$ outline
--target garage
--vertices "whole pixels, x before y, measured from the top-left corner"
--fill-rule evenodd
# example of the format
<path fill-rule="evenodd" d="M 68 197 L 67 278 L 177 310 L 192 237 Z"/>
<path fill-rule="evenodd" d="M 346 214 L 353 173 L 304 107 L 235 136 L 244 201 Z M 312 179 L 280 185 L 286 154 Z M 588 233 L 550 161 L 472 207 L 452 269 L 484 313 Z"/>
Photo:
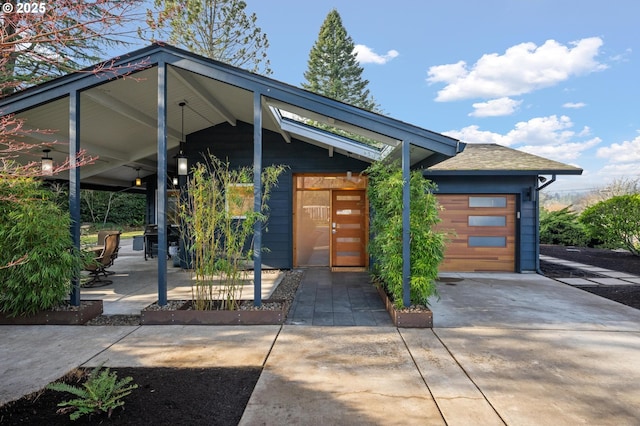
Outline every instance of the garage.
<path fill-rule="evenodd" d="M 440 194 L 436 197 L 444 210 L 440 214 L 442 221 L 439 226 L 440 230 L 446 232 L 448 237 L 444 260 L 440 269 L 444 272 L 474 272 L 489 271 L 512 272 L 516 271 L 516 194 Z"/>

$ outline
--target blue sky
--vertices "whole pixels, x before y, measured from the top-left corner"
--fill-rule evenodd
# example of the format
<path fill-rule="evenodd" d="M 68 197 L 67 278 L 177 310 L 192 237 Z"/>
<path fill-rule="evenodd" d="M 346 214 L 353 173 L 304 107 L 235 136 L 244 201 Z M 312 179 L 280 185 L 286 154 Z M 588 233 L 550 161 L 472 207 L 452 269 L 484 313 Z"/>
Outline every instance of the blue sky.
<path fill-rule="evenodd" d="M 249 1 L 247 9 L 256 13 L 259 25 L 270 40 L 269 56 L 275 79 L 295 85 L 303 83 L 309 52 L 317 38 L 320 26 L 332 8 L 337 9 L 349 34 L 364 53 L 360 58 L 371 92 L 386 115 L 469 142 L 494 142 L 581 167 L 585 170 L 581 177 L 561 177 L 549 190 L 582 190 L 602 186 L 613 178 L 639 178 L 640 171 L 640 2 L 629 0 L 596 1 L 590 0 L 458 0 L 436 1 L 397 0 L 393 1 L 355 0 L 310 1 L 288 0 Z"/>
<path fill-rule="evenodd" d="M 303 82 L 309 53 L 318 36 L 321 24 L 332 9 L 337 9 L 350 36 L 358 47 L 359 59 L 373 96 L 388 116 L 431 130 L 447 134 L 467 142 L 493 142 L 584 168 L 581 177 L 560 177 L 548 191 L 582 191 L 604 186 L 613 179 L 634 179 L 640 177 L 640 54 L 640 2 L 633 0 L 596 1 L 592 0 L 448 0 L 444 1 L 390 0 L 247 0 L 247 11 L 257 13 L 257 24 L 268 37 L 270 44 L 268 54 L 275 79 L 298 86 Z"/>

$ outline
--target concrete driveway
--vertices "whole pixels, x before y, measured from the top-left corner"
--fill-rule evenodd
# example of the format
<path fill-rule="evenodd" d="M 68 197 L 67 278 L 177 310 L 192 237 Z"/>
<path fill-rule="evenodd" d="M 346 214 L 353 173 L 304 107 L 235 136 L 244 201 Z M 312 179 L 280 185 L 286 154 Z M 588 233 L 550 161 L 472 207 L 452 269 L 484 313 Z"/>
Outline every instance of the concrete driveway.
<path fill-rule="evenodd" d="M 89 327 L 85 326 L 0 326 L 0 404 L 38 389 L 77 365 L 94 366 L 107 359 L 107 366 L 251 365 L 265 367 L 240 422 L 244 425 L 315 424 L 422 425 L 426 424 L 473 425 L 507 424 L 512 425 L 637 425 L 640 414 L 640 311 L 541 276 L 513 274 L 450 274 L 440 289 L 441 299 L 433 303 L 435 329 L 398 329 L 387 326 L 357 326 L 323 327 L 304 325 L 224 327 L 184 326 Z"/>
<path fill-rule="evenodd" d="M 446 406 L 451 405 L 457 410 L 461 406 L 453 401 L 446 371 L 428 360 L 432 354 L 445 348 L 459 369 L 478 390 L 505 423 L 511 425 L 570 424 L 611 425 L 638 425 L 640 417 L 640 311 L 538 275 L 450 274 L 448 278 L 462 280 L 441 286 L 441 300 L 433 304 L 435 342 L 428 334 L 415 330 L 400 330 L 446 420 L 448 412 Z M 439 398 L 440 387 L 444 396 Z"/>
<path fill-rule="evenodd" d="M 276 341 L 242 419 L 241 425 L 290 424 L 321 425 L 329 424 L 404 425 L 446 424 L 451 425 L 637 425 L 640 415 L 640 311 L 633 309 L 538 275 L 504 274 L 450 274 L 440 289 L 441 300 L 433 303 L 435 329 L 396 329 L 392 327 L 334 327 L 284 326 Z"/>

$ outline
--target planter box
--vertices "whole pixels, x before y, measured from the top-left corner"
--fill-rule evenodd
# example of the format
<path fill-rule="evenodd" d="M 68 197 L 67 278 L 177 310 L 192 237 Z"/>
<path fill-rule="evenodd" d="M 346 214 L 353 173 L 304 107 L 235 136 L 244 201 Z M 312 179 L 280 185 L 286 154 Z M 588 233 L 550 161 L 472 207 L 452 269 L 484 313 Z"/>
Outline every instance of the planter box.
<path fill-rule="evenodd" d="M 385 291 L 381 286 L 377 286 L 377 290 L 384 302 L 386 308 L 390 315 L 395 326 L 399 328 L 433 328 L 433 314 L 431 310 L 427 309 L 422 311 L 402 312 L 397 310 Z"/>
<path fill-rule="evenodd" d="M 78 310 L 42 311 L 32 315 L 26 316 L 9 317 L 4 314 L 0 313 L 0 325 L 82 325 L 86 323 L 90 320 L 102 314 L 103 310 L 103 300 L 82 300 Z"/>
<path fill-rule="evenodd" d="M 141 311 L 141 324 L 144 325 L 278 325 L 283 324 L 287 313 L 285 310 L 237 310 L 233 311 L 225 310 L 195 310 L 189 309 L 191 302 L 186 302 L 183 306 L 176 310 L 145 310 Z M 263 301 L 263 303 L 276 302 L 281 301 Z"/>

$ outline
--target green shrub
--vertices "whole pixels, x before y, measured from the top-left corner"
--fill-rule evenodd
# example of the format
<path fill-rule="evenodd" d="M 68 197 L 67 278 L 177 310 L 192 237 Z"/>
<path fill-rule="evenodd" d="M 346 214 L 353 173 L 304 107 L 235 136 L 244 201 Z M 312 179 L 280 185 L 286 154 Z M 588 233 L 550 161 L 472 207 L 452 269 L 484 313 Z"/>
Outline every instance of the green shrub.
<path fill-rule="evenodd" d="M 587 245 L 588 237 L 583 225 L 578 220 L 578 214 L 570 210 L 570 207 L 566 207 L 560 210 L 550 212 L 543 209 L 540 214 L 540 243 L 569 246 L 583 246 Z"/>
<path fill-rule="evenodd" d="M 128 384 L 133 380 L 131 376 L 118 380 L 116 371 L 110 372 L 110 368 L 102 369 L 102 364 L 92 370 L 87 380 L 82 387 L 73 386 L 63 382 L 58 382 L 48 385 L 46 389 L 70 393 L 78 397 L 58 404 L 59 407 L 69 407 L 61 411 L 66 412 L 71 410 L 70 419 L 75 420 L 86 414 L 97 414 L 101 412 L 106 412 L 109 419 L 114 409 L 125 404 L 122 398 L 130 394 L 132 390 L 138 388 L 137 384 Z"/>
<path fill-rule="evenodd" d="M 640 194 L 625 195 L 616 196 L 589 207 L 582 212 L 579 219 L 585 226 L 589 235 L 593 238 L 603 241 L 609 248 L 624 248 L 628 250 L 636 256 L 640 255 Z"/>
<path fill-rule="evenodd" d="M 401 308 L 403 304 L 402 257 L 402 191 L 403 185 L 402 170 L 395 164 L 387 164 L 378 162 L 371 165 L 366 171 L 369 177 L 368 194 L 372 215 L 370 226 L 372 234 L 369 245 L 369 254 L 374 258 L 373 275 L 382 282 L 392 297 L 397 308 Z M 444 234 L 434 231 L 434 227 L 440 220 L 438 215 L 439 209 L 434 193 L 436 185 L 424 178 L 420 171 L 412 171 L 410 179 L 410 261 L 411 265 L 410 278 L 410 299 L 412 304 L 428 305 L 428 298 L 438 295 L 435 283 L 438 276 L 438 268 L 444 257 L 445 241 Z"/>
<path fill-rule="evenodd" d="M 83 265 L 82 255 L 73 248 L 70 232 L 70 214 L 53 201 L 53 194 L 42 187 L 38 179 L 28 178 L 0 179 L 0 199 L 11 201 L 0 203 L 0 281 L 0 311 L 12 316 L 29 314 L 48 309 L 60 304 L 70 296 L 72 278 L 78 276 Z"/>

